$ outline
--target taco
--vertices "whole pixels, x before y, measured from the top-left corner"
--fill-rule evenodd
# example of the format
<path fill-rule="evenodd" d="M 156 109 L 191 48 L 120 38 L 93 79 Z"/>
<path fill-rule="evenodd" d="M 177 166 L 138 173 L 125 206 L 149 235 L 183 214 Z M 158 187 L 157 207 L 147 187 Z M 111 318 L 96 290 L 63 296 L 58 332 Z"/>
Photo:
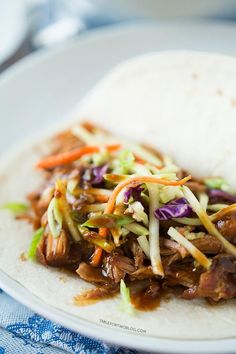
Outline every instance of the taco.
<path fill-rule="evenodd" d="M 0 214 L 0 268 L 46 302 L 69 313 L 96 323 L 102 318 L 145 329 L 148 335 L 184 339 L 228 338 L 235 336 L 236 262 L 236 202 L 234 162 L 234 141 L 235 87 L 236 63 L 234 59 L 221 56 L 193 53 L 166 53 L 146 55 L 123 64 L 110 74 L 84 99 L 75 115 L 77 121 L 69 122 L 67 127 L 29 146 L 2 163 L 0 202 L 3 207 Z"/>

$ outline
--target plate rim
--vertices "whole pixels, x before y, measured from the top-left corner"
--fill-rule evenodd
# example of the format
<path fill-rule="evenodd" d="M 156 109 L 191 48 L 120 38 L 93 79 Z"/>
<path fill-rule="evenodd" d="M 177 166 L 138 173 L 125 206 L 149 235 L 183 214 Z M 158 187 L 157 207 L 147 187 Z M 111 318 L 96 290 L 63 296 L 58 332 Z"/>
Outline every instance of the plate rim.
<path fill-rule="evenodd" d="M 165 338 L 160 338 L 149 336 L 138 335 L 125 331 L 120 330 L 116 332 L 114 329 L 90 322 L 67 313 L 48 304 L 30 292 L 21 284 L 9 276 L 4 271 L 0 270 L 0 287 L 13 298 L 25 306 L 42 316 L 54 322 L 75 332 L 89 337 L 95 339 L 104 341 L 108 344 L 113 344 L 118 346 L 154 352 L 157 350 L 165 353 L 169 352 L 179 354 L 195 354 L 199 353 L 210 354 L 218 354 L 222 353 L 227 354 L 235 354 L 236 338 L 205 340 L 181 340 Z M 113 334 L 122 334 L 122 343 L 119 338 L 120 337 Z M 61 321 L 62 315 L 63 317 L 63 321 Z"/>
<path fill-rule="evenodd" d="M 28 291 L 25 287 L 5 273 L 4 271 L 0 270 L 0 286 L 5 292 L 21 303 L 44 317 L 70 329 L 78 333 L 120 346 L 125 346 L 136 349 L 143 350 L 168 352 L 177 353 L 209 353 L 215 354 L 222 353 L 235 354 L 236 338 L 197 340 L 179 340 L 166 338 L 159 338 L 151 336 L 140 335 L 125 331 L 117 330 L 90 322 L 69 314 L 50 305 Z M 69 50 L 83 42 L 98 40 L 101 38 L 124 34 L 128 30 L 133 30 L 140 27 L 147 28 L 157 28 L 158 24 L 153 23 L 153 21 L 139 21 L 134 24 L 125 24 L 114 25 L 100 29 L 92 31 L 78 38 L 50 50 L 44 50 L 32 54 L 21 60 L 16 64 L 5 71 L 0 77 L 0 91 L 9 80 L 14 79 L 14 76 L 26 71 L 30 67 L 41 64 L 50 57 L 60 55 L 65 51 Z M 224 21 L 203 21 L 205 24 L 211 23 L 223 25 Z M 199 24 L 199 21 L 192 21 L 190 23 Z"/>
<path fill-rule="evenodd" d="M 34 51 L 19 60 L 15 63 L 4 70 L 0 75 L 0 88 L 5 82 L 26 69 L 30 66 L 35 65 L 49 58 L 60 54 L 71 49 L 78 44 L 84 42 L 98 40 L 105 37 L 112 37 L 115 35 L 120 35 L 124 32 L 129 31 L 133 31 L 137 29 L 145 30 L 150 29 L 157 29 L 161 26 L 194 26 L 210 26 L 215 29 L 218 28 L 223 28 L 229 30 L 236 30 L 236 26 L 233 21 L 214 19 L 194 18 L 186 19 L 180 18 L 182 19 L 171 19 L 169 20 L 161 19 L 157 21 L 144 19 L 139 19 L 129 22 L 123 22 L 111 24 L 102 27 L 86 30 L 77 37 L 72 38 L 67 41 L 63 42 L 51 47 L 40 48 L 36 51 Z M 219 54 L 231 55 L 219 52 L 214 52 Z M 209 52 L 204 50 L 201 52 Z M 179 49 L 171 49 L 174 50 L 181 50 Z"/>

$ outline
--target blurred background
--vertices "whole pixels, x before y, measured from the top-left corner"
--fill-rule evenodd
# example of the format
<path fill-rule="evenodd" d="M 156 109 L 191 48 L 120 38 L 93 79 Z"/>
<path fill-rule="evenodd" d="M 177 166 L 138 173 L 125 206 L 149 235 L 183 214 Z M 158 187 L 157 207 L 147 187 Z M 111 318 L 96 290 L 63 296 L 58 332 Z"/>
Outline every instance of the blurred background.
<path fill-rule="evenodd" d="M 6 0 L 0 0 L 0 73 L 16 61 L 30 53 L 43 48 L 52 48 L 76 37 L 83 36 L 83 34 L 96 28 L 113 24 L 125 24 L 140 21 L 152 21 L 163 24 L 167 20 L 170 29 L 172 22 L 178 20 L 178 24 L 199 20 L 203 20 L 211 23 L 215 21 L 224 23 L 224 25 L 236 26 L 236 0 L 230 0 L 116 0 Z M 235 47 L 230 43 L 232 51 L 236 53 L 236 43 Z M 219 39 L 212 37 L 209 41 L 213 42 Z M 168 26 L 164 28 L 160 28 L 160 31 L 168 30 Z M 175 33 L 173 33 L 173 41 L 175 41 Z"/>

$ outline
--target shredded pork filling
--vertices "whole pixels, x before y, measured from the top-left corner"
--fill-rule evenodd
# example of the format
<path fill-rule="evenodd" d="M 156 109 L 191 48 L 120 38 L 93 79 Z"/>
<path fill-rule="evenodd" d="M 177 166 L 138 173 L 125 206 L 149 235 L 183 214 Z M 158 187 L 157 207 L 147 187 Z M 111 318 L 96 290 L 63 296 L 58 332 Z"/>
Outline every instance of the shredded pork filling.
<path fill-rule="evenodd" d="M 232 202 L 235 195 L 231 190 L 223 191 L 219 182 L 219 176 L 200 180 L 193 178 L 167 158 L 151 148 L 122 141 L 90 123 L 84 123 L 60 134 L 51 139 L 52 155 L 44 157 L 36 166 L 44 176 L 44 183 L 40 188 L 28 195 L 29 209 L 27 217 L 36 229 L 43 227 L 42 236 L 35 248 L 36 261 L 48 266 L 68 269 L 86 281 L 97 285 L 97 289 L 80 296 L 89 299 L 107 298 L 109 294 L 116 294 L 123 280 L 130 291 L 132 304 L 140 309 L 153 309 L 147 303 L 158 303 L 158 299 L 168 292 L 186 299 L 201 297 L 215 301 L 236 297 L 236 208 Z M 156 194 L 150 194 L 154 189 Z"/>

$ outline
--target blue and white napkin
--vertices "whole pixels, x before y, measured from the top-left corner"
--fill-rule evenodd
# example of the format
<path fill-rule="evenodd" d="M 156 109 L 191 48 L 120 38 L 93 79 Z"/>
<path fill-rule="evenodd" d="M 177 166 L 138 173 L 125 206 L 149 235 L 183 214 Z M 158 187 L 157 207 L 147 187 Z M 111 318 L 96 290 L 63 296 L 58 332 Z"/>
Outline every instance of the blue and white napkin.
<path fill-rule="evenodd" d="M 109 345 L 101 341 L 92 339 L 71 331 L 48 320 L 40 316 L 14 300 L 0 289 L 0 354 L 11 354 L 15 353 L 24 354 L 61 354 L 65 353 L 82 354 L 138 354 L 138 352 L 134 350 Z"/>

